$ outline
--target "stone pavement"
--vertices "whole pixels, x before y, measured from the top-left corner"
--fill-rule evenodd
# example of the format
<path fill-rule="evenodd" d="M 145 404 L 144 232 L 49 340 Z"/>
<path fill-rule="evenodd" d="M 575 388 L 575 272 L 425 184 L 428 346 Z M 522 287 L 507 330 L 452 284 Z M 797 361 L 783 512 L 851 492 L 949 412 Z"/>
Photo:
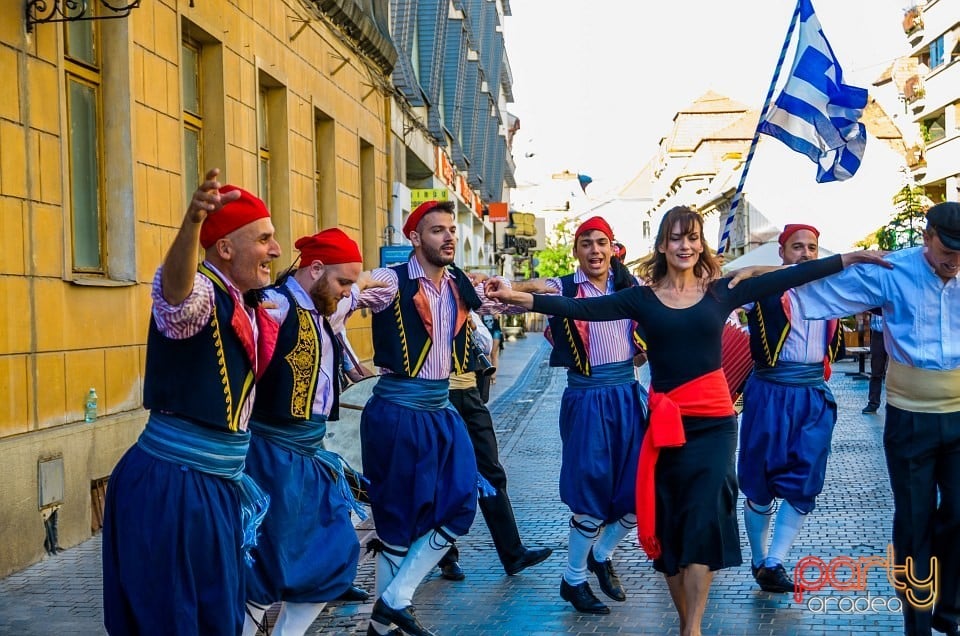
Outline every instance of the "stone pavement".
<path fill-rule="evenodd" d="M 613 611 L 607 616 L 581 616 L 558 597 L 559 580 L 565 566 L 568 511 L 559 500 L 558 485 L 560 443 L 557 425 L 559 402 L 565 382 L 564 372 L 547 367 L 548 348 L 538 333 L 506 346 L 491 404 L 521 534 L 529 545 L 554 547 L 553 557 L 515 577 L 504 576 L 481 515 L 470 534 L 460 540 L 461 560 L 468 579 L 453 584 L 432 573 L 418 591 L 415 601 L 421 620 L 444 636 L 523 635 L 619 633 L 624 634 L 677 634 L 680 628 L 662 577 L 656 573 L 633 539 L 625 542 L 613 558 L 629 595 L 626 603 L 607 601 Z M 856 370 L 856 363 L 839 363 L 830 382 L 840 407 L 825 491 L 802 531 L 791 558 L 814 555 L 827 561 L 835 557 L 884 557 L 889 539 L 892 505 L 882 453 L 882 416 L 859 414 L 866 401 L 867 382 L 843 373 Z M 703 624 L 705 634 L 902 634 L 897 602 L 886 603 L 893 594 L 882 570 L 871 570 L 866 591 L 839 592 L 827 588 L 798 603 L 789 595 L 773 595 L 758 591 L 746 565 L 717 573 Z M 100 602 L 99 537 L 0 581 L 0 634 L 102 634 Z M 335 603 L 326 607 L 309 634 L 365 634 L 372 603 Z M 369 590 L 374 589 L 372 559 L 366 558 L 359 567 L 358 582 Z M 745 537 L 741 537 L 744 559 L 750 560 Z M 852 571 L 842 568 L 839 575 L 846 581 Z"/>

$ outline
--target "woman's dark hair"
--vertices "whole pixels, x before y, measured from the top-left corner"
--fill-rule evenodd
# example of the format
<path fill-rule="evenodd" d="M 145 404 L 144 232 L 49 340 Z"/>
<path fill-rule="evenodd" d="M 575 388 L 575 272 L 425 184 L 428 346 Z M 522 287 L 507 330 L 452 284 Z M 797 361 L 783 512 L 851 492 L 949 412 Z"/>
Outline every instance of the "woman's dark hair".
<path fill-rule="evenodd" d="M 668 211 L 661 221 L 658 231 L 652 255 L 642 263 L 640 269 L 641 277 L 648 281 L 650 285 L 656 286 L 667 274 L 667 262 L 665 254 L 658 249 L 666 246 L 674 226 L 679 223 L 680 233 L 684 235 L 695 232 L 699 233 L 703 249 L 694 268 L 694 273 L 698 279 L 707 281 L 712 280 L 720 274 L 720 267 L 708 246 L 703 236 L 703 219 L 699 213 L 685 206 L 676 206 Z"/>

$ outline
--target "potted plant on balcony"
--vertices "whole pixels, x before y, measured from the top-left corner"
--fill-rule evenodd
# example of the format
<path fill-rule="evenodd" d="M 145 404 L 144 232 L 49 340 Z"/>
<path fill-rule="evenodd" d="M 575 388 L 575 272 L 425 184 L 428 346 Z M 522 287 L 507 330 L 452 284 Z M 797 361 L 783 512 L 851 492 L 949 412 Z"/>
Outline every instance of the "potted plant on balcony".
<path fill-rule="evenodd" d="M 905 11 L 903 22 L 903 30 L 906 35 L 910 35 L 919 30 L 923 30 L 922 12 L 920 6 L 912 6 Z"/>

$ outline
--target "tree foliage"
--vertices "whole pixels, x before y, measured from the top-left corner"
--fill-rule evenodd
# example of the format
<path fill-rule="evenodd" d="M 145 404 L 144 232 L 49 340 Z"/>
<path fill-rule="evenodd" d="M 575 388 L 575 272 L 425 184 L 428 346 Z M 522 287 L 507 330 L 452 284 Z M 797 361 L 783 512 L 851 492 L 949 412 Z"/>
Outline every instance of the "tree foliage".
<path fill-rule="evenodd" d="M 890 222 L 878 230 L 876 234 L 877 244 L 880 249 L 891 251 L 922 244 L 922 232 L 925 227 L 926 199 L 923 188 L 915 185 L 906 185 L 893 197 L 893 203 L 897 210 Z"/>
<path fill-rule="evenodd" d="M 573 254 L 573 220 L 569 218 L 563 218 L 554 228 L 550 236 L 546 238 L 546 248 L 535 254 L 538 261 L 536 272 L 539 278 L 559 277 L 574 272 L 576 265 L 576 260 Z"/>

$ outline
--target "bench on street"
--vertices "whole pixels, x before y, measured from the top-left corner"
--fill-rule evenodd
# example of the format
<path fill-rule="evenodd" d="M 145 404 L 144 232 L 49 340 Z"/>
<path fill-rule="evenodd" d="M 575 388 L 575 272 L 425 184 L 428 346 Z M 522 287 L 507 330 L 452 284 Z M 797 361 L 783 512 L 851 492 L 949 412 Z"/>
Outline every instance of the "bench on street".
<path fill-rule="evenodd" d="M 846 375 L 854 377 L 856 379 L 866 379 L 870 377 L 865 371 L 865 361 L 866 357 L 869 353 L 869 347 L 846 347 L 846 353 L 847 357 L 856 357 L 858 361 L 858 372 L 847 372 Z"/>

